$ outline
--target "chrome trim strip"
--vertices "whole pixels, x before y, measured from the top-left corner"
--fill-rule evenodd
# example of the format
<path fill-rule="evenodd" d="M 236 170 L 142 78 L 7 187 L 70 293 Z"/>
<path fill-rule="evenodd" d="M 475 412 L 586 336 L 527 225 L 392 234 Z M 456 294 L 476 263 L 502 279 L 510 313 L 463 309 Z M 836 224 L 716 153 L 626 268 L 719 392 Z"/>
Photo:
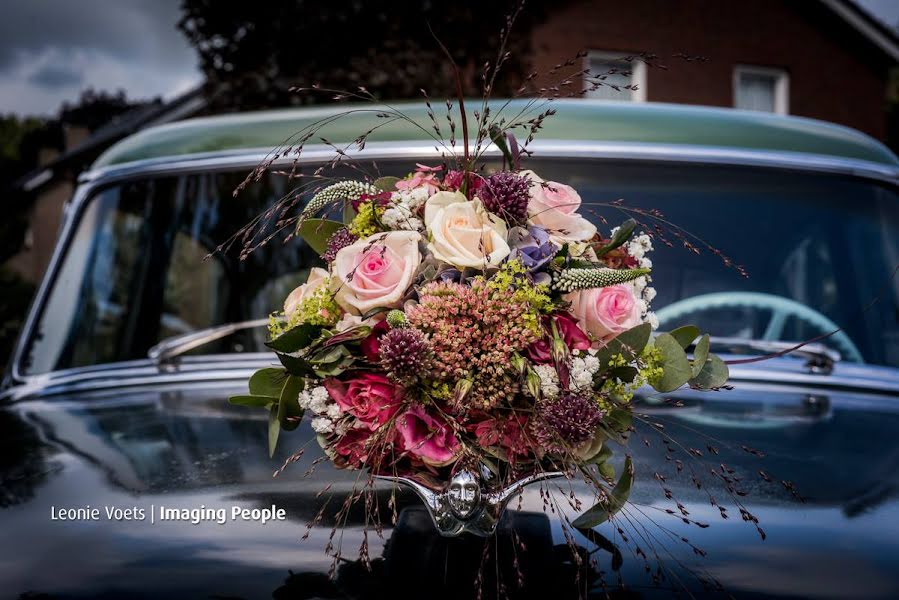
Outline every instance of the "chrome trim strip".
<path fill-rule="evenodd" d="M 802 153 L 668 144 L 541 140 L 533 143 L 532 148 L 538 158 L 562 158 L 628 160 L 690 164 L 725 164 L 742 166 L 835 173 L 899 185 L 899 168 L 868 161 Z M 56 247 L 44 277 L 33 300 L 13 353 L 9 378 L 10 384 L 27 386 L 30 390 L 44 384 L 64 371 L 36 375 L 24 375 L 21 370 L 25 341 L 30 338 L 45 303 L 51 282 L 55 279 L 79 218 L 88 200 L 98 187 L 129 179 L 197 171 L 229 170 L 254 167 L 266 157 L 270 149 L 205 153 L 140 161 L 98 169 L 84 173 L 67 209 Z M 349 151 L 349 155 L 359 160 L 416 159 L 440 158 L 440 151 L 430 142 L 372 142 L 362 151 Z M 320 163 L 333 157 L 333 148 L 322 145 L 309 145 L 298 160 L 299 164 Z M 493 145 L 484 151 L 485 156 L 498 157 L 500 152 Z M 290 164 L 295 159 L 285 158 L 275 164 Z M 883 389 L 899 393 L 899 381 L 895 386 Z M 836 387 L 848 386 L 837 382 Z M 817 384 L 823 383 L 819 374 Z"/>
<path fill-rule="evenodd" d="M 617 160 L 645 160 L 680 163 L 724 164 L 840 173 L 895 183 L 899 180 L 899 167 L 865 160 L 797 152 L 737 148 L 721 146 L 699 146 L 635 142 L 569 141 L 544 139 L 533 142 L 530 147 L 538 158 L 570 157 Z M 83 173 L 79 179 L 81 183 L 98 182 L 109 182 L 140 175 L 170 174 L 187 171 L 253 168 L 269 156 L 271 149 L 266 148 L 199 153 L 163 158 L 146 159 L 101 168 Z M 351 149 L 347 151 L 348 157 L 359 160 L 412 159 L 442 158 L 443 154 L 431 141 L 412 142 L 370 142 L 362 151 Z M 304 164 L 329 161 L 334 155 L 333 148 L 321 144 L 307 146 L 299 158 L 281 157 L 274 165 Z M 500 151 L 491 144 L 484 151 L 484 156 L 501 157 Z"/>

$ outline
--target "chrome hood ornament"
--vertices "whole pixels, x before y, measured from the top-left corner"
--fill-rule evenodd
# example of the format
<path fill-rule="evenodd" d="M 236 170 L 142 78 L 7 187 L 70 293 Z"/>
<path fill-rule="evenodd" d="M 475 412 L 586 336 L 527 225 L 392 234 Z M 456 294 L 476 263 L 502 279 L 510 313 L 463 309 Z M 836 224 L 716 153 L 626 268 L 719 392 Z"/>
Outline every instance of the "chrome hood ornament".
<path fill-rule="evenodd" d="M 426 506 L 439 533 L 446 537 L 454 537 L 466 533 L 484 537 L 491 535 L 495 532 L 498 523 L 510 500 L 526 486 L 537 481 L 564 476 L 563 472 L 544 472 L 532 474 L 505 487 L 490 486 L 493 481 L 492 473 L 481 464 L 479 473 L 467 468 L 458 470 L 442 490 L 434 490 L 408 477 L 377 476 L 377 479 L 402 484 L 410 488 L 419 496 Z"/>

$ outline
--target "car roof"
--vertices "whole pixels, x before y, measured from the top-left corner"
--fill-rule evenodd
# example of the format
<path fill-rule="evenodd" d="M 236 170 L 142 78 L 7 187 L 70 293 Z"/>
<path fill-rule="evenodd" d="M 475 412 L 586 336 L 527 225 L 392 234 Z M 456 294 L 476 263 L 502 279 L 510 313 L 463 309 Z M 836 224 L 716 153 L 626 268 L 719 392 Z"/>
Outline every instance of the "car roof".
<path fill-rule="evenodd" d="M 892 166 L 899 165 L 899 160 L 886 146 L 857 130 L 814 119 L 780 116 L 761 112 L 670 104 L 583 100 L 556 100 L 550 106 L 558 112 L 544 121 L 538 136 L 541 140 L 590 141 L 675 145 L 781 152 L 795 152 L 867 161 Z M 324 127 L 309 143 L 320 143 L 322 137 L 335 144 L 349 144 L 361 134 L 375 126 L 380 126 L 368 137 L 367 142 L 427 141 L 434 127 L 424 102 L 398 102 L 391 105 L 410 119 L 391 121 L 377 115 L 388 107 L 381 105 L 338 105 L 231 114 L 190 119 L 143 130 L 113 145 L 94 162 L 94 170 L 138 161 L 216 152 L 269 149 L 279 146 L 291 135 L 316 122 L 348 110 L 356 111 Z M 434 111 L 443 138 L 449 137 L 445 104 L 435 104 Z M 527 107 L 528 99 L 510 100 L 502 115 L 512 117 Z M 505 101 L 495 100 L 491 104 L 493 115 Z M 480 102 L 472 99 L 470 106 L 480 107 Z M 532 117 L 541 112 L 539 108 L 529 113 Z M 453 117 L 459 121 L 454 107 Z"/>

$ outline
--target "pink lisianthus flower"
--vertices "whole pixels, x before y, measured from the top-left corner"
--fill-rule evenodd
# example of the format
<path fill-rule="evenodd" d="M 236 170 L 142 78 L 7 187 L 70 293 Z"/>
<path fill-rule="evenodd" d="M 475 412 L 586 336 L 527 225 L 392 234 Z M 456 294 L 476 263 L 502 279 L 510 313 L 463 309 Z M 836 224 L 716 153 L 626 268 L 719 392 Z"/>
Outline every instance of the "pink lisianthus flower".
<path fill-rule="evenodd" d="M 421 459 L 424 463 L 435 466 L 444 466 L 454 461 L 461 447 L 457 438 L 450 428 L 441 418 L 428 414 L 424 407 L 420 405 L 414 405 L 396 419 L 396 428 L 401 438 L 404 449 L 410 454 Z"/>
<path fill-rule="evenodd" d="M 324 385 L 330 396 L 340 407 L 364 424 L 372 432 L 390 420 L 399 410 L 403 401 L 403 390 L 389 381 L 386 375 L 378 373 L 357 373 L 343 379 L 331 378 L 325 380 Z"/>
<path fill-rule="evenodd" d="M 437 173 L 442 170 L 443 166 L 430 167 L 417 163 L 417 168 L 410 178 L 401 180 L 396 183 L 396 189 L 402 191 L 422 187 L 427 187 L 429 195 L 435 193 L 439 190 L 440 181 L 437 178 Z"/>
<path fill-rule="evenodd" d="M 559 334 L 570 351 L 579 350 L 583 351 L 591 348 L 591 342 L 588 336 L 578 325 L 577 318 L 566 312 L 558 312 L 550 316 L 544 317 L 543 321 L 545 330 L 547 333 L 544 337 L 530 345 L 527 349 L 528 358 L 537 364 L 548 364 L 554 361 L 551 352 L 552 346 L 551 323 L 555 322 Z"/>
<path fill-rule="evenodd" d="M 452 191 L 458 191 L 462 186 L 464 179 L 464 172 L 457 170 L 450 170 L 444 178 L 443 183 L 445 189 Z M 481 176 L 475 173 L 469 173 L 469 186 L 468 195 L 474 198 L 485 184 L 485 179 Z"/>
<path fill-rule="evenodd" d="M 581 290 L 564 295 L 565 300 L 571 302 L 571 312 L 578 320 L 579 325 L 592 335 L 596 342 L 603 344 L 622 332 L 641 324 L 641 310 L 635 298 L 633 287 L 621 284 L 607 287 Z"/>

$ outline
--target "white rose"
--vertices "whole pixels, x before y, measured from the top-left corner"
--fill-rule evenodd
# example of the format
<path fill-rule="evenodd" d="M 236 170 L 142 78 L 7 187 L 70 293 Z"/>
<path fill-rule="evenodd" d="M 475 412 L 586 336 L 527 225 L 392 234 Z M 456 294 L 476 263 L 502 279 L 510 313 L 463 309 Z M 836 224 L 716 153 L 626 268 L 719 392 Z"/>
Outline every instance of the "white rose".
<path fill-rule="evenodd" d="M 487 212 L 480 200 L 476 198 L 470 201 L 461 193 L 442 191 L 431 196 L 425 205 L 425 225 L 430 235 L 429 251 L 439 260 L 460 268 L 469 267 L 482 269 L 488 266 L 496 266 L 509 255 L 511 250 L 506 240 L 507 230 L 505 223 L 498 217 Z"/>
<path fill-rule="evenodd" d="M 335 299 L 348 313 L 363 314 L 376 307 L 399 307 L 421 260 L 418 244 L 422 236 L 418 232 L 394 231 L 370 236 L 340 250 L 333 261 L 334 276 L 330 283 L 335 292 Z"/>
<path fill-rule="evenodd" d="M 306 283 L 299 286 L 292 291 L 286 298 L 283 309 L 286 317 L 289 321 L 293 314 L 297 311 L 304 300 L 316 292 L 327 280 L 330 274 L 324 269 L 316 267 L 311 270 Z"/>
<path fill-rule="evenodd" d="M 587 241 L 596 234 L 596 226 L 577 213 L 582 201 L 578 193 L 571 186 L 549 181 L 545 182 L 532 171 L 526 170 L 519 173 L 530 180 L 530 197 L 528 208 L 530 222 L 548 230 L 552 241 L 560 246 L 566 243 Z"/>

